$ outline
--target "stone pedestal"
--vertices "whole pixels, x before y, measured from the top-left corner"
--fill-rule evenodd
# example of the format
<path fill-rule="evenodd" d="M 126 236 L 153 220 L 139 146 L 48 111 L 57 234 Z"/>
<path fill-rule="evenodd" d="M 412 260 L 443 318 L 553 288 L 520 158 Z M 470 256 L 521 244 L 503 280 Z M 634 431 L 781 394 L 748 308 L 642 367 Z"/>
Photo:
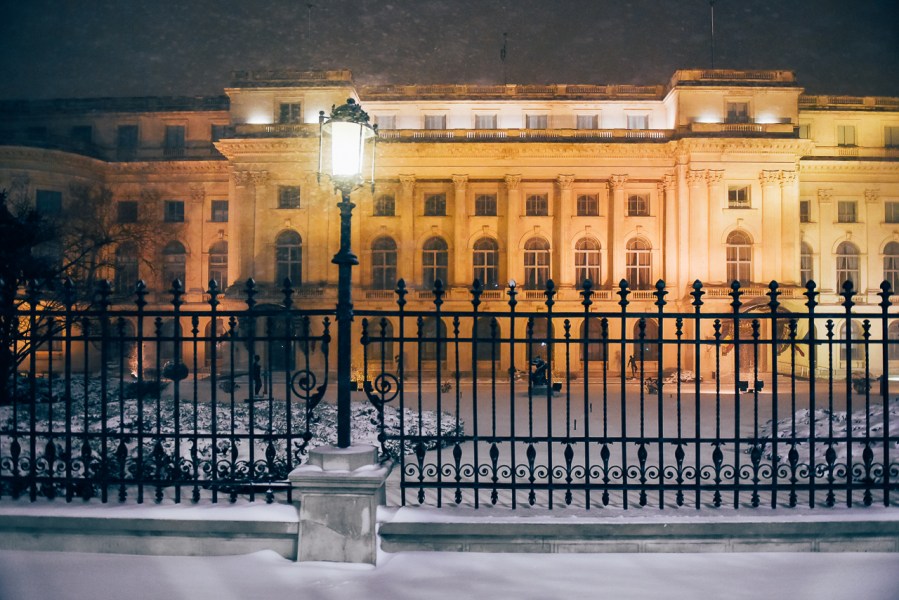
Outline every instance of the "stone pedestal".
<path fill-rule="evenodd" d="M 380 465 L 377 461 L 377 448 L 360 445 L 347 448 L 322 447 L 311 450 L 308 462 L 292 471 L 289 476 L 295 500 L 299 504 L 300 522 L 297 561 L 327 561 L 376 564 L 376 508 L 384 499 L 384 485 L 392 467 L 391 461 Z"/>

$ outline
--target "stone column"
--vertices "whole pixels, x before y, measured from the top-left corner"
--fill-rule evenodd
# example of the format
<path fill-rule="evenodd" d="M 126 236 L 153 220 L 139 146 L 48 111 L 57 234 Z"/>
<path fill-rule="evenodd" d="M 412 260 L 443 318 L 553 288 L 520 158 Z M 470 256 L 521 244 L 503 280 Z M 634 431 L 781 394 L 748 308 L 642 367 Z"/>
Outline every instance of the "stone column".
<path fill-rule="evenodd" d="M 820 235 L 821 245 L 818 249 L 819 260 L 813 275 L 814 280 L 817 284 L 818 292 L 824 289 L 839 291 L 836 284 L 835 263 L 825 264 L 825 260 L 832 260 L 831 248 L 823 246 L 825 243 L 829 244 L 837 237 L 836 230 L 836 218 L 831 193 L 831 189 L 819 188 L 817 192 Z"/>
<path fill-rule="evenodd" d="M 405 279 L 407 286 L 417 285 L 420 281 L 420 273 L 414 268 L 417 264 L 414 231 L 415 204 L 414 199 L 415 179 L 414 175 L 400 175 L 401 191 L 400 197 L 396 199 L 396 213 L 400 218 L 400 237 L 398 241 L 398 254 L 397 277 Z"/>
<path fill-rule="evenodd" d="M 207 288 L 208 278 L 204 281 L 208 259 L 208 249 L 205 245 L 204 232 L 205 221 L 203 213 L 205 198 L 205 190 L 202 184 L 190 186 L 190 199 L 186 211 L 185 219 L 188 224 L 186 232 L 191 261 L 187 266 L 187 279 L 184 283 L 185 289 L 192 297 L 189 301 L 199 300 L 199 295 Z"/>
<path fill-rule="evenodd" d="M 800 262 L 801 244 L 800 235 L 799 182 L 796 171 L 782 171 L 780 175 L 781 194 L 782 198 L 781 215 L 781 231 L 782 259 L 781 270 L 778 281 L 783 284 L 800 285 Z"/>
<path fill-rule="evenodd" d="M 659 184 L 659 193 L 661 204 L 660 214 L 663 220 L 659 227 L 662 234 L 662 247 L 664 252 L 662 277 L 669 292 L 676 291 L 671 297 L 672 301 L 683 292 L 679 288 L 681 284 L 679 276 L 677 257 L 679 249 L 679 242 L 676 177 L 672 174 L 666 174 Z"/>
<path fill-rule="evenodd" d="M 726 264 L 723 258 L 721 242 L 721 233 L 732 223 L 726 222 L 723 207 L 728 207 L 727 190 L 724 184 L 724 170 L 707 170 L 706 175 L 708 199 L 707 204 L 708 217 L 707 230 L 709 236 L 708 245 L 709 243 L 708 253 L 709 261 L 707 274 L 705 278 L 711 281 L 724 281 L 728 283 L 726 273 Z M 713 256 L 722 258 L 714 261 L 710 260 Z"/>
<path fill-rule="evenodd" d="M 625 185 L 628 178 L 627 174 L 610 175 L 609 184 L 611 191 L 609 206 L 610 212 L 608 220 L 609 226 L 608 236 L 609 242 L 609 263 L 611 267 L 610 281 L 613 289 L 617 289 L 619 281 L 625 277 L 626 268 L 625 261 L 625 246 L 627 241 L 624 237 L 624 220 L 626 213 Z"/>
<path fill-rule="evenodd" d="M 555 263 L 552 268 L 552 272 L 556 274 L 556 283 L 560 286 L 574 288 L 574 263 L 572 249 L 570 245 L 571 239 L 571 219 L 575 202 L 572 187 L 575 180 L 575 175 L 559 175 L 557 179 L 559 190 L 558 203 L 553 213 L 553 232 L 554 244 L 553 255 Z"/>
<path fill-rule="evenodd" d="M 520 189 L 521 175 L 506 175 L 505 178 L 507 198 L 506 209 L 507 230 L 506 235 L 506 255 L 507 265 L 506 272 L 509 279 L 516 279 L 519 285 L 523 285 L 523 266 L 517 248 L 520 236 L 520 226 L 521 206 Z"/>
<path fill-rule="evenodd" d="M 762 239 L 752 241 L 761 246 L 761 268 L 754 268 L 754 279 L 758 279 L 762 282 L 767 282 L 773 279 L 778 279 L 782 273 L 782 247 L 781 242 L 782 204 L 780 196 L 780 172 L 775 170 L 762 170 L 759 176 L 762 191 L 761 214 Z"/>
<path fill-rule="evenodd" d="M 453 286 L 467 288 L 473 281 L 472 265 L 469 250 L 467 246 L 469 237 L 467 191 L 468 175 L 453 175 L 454 193 L 454 198 L 452 206 L 454 222 L 454 235 L 453 250 L 454 262 L 452 271 L 453 275 Z"/>
<path fill-rule="evenodd" d="M 698 279 L 705 285 L 709 279 L 709 209 L 707 174 L 706 170 L 690 170 L 685 174 L 689 188 L 689 229 L 687 249 L 689 253 L 689 272 L 688 277 L 691 282 Z"/>
<path fill-rule="evenodd" d="M 264 199 L 270 179 L 268 171 L 261 170 L 250 172 L 254 188 L 252 208 L 252 212 L 247 214 L 243 225 L 246 229 L 247 235 L 246 239 L 250 241 L 249 247 L 244 249 L 243 258 L 248 261 L 246 272 L 257 280 L 257 282 L 274 278 L 273 267 L 273 257 L 271 260 L 260 250 L 268 244 L 272 244 L 275 240 L 267 238 L 271 233 L 257 227 L 258 211 L 265 208 L 266 204 Z M 268 273 L 271 273 L 271 277 L 267 277 Z"/>
<path fill-rule="evenodd" d="M 375 564 L 377 556 L 376 507 L 384 502 L 384 485 L 392 467 L 391 461 L 379 465 L 377 448 L 365 445 L 355 445 L 347 448 L 321 447 L 310 450 L 309 462 L 291 471 L 289 477 L 300 516 L 297 561 L 325 561 Z"/>
<path fill-rule="evenodd" d="M 248 171 L 240 171 L 236 170 L 232 172 L 231 185 L 232 191 L 230 195 L 228 229 L 228 279 L 231 285 L 243 284 L 249 275 L 245 268 L 245 262 L 242 257 L 244 253 L 244 246 L 250 245 L 249 241 L 244 239 L 243 222 L 252 215 L 252 206 L 251 191 L 252 180 Z"/>

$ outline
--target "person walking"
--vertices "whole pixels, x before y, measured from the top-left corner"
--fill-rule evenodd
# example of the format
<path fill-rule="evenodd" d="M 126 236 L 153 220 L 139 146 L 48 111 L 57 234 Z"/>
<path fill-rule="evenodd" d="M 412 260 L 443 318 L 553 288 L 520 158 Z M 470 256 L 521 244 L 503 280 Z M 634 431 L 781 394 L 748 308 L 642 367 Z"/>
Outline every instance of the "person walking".
<path fill-rule="evenodd" d="M 260 361 L 260 357 L 258 354 L 254 356 L 254 361 L 252 371 L 252 376 L 253 378 L 255 395 L 259 396 L 263 386 L 262 377 L 262 371 Z"/>
<path fill-rule="evenodd" d="M 635 378 L 636 376 L 637 367 L 635 359 L 633 355 L 630 355 L 627 364 L 631 371 L 631 378 Z"/>

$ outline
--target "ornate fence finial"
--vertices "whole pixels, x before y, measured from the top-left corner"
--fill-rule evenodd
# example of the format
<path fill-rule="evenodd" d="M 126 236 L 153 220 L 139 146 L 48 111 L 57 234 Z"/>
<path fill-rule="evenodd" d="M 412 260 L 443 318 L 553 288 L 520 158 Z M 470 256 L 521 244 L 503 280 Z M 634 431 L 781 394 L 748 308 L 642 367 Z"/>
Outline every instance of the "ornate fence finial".
<path fill-rule="evenodd" d="M 283 301 L 283 305 L 286 309 L 290 309 L 293 304 L 292 297 L 295 292 L 291 282 L 290 278 L 285 277 L 282 283 L 282 287 L 281 291 L 284 298 Z"/>
<path fill-rule="evenodd" d="M 217 282 L 213 279 L 211 279 L 208 286 L 207 293 L 209 297 L 208 303 L 213 310 L 219 306 L 220 302 L 217 298 L 223 293 L 219 290 Z"/>
<path fill-rule="evenodd" d="M 395 290 L 394 290 L 397 296 L 397 304 L 401 309 L 405 306 L 406 302 L 405 297 L 408 293 L 404 279 L 400 278 L 397 282 Z"/>
<path fill-rule="evenodd" d="M 256 304 L 255 297 L 258 293 L 254 279 L 252 277 L 247 279 L 244 290 L 246 298 L 245 301 L 249 309 L 253 309 Z"/>
<path fill-rule="evenodd" d="M 470 291 L 472 298 L 471 302 L 474 309 L 476 310 L 480 304 L 480 298 L 483 292 L 483 287 L 481 283 L 479 278 L 475 278 L 472 284 Z"/>

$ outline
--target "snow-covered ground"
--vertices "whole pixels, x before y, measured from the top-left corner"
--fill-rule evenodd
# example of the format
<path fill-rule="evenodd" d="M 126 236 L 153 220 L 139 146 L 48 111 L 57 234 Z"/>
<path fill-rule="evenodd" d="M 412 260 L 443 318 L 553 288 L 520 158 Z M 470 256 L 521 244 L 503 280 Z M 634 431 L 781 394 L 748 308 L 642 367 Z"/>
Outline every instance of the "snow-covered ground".
<path fill-rule="evenodd" d="M 528 600 L 587 598 L 606 599 L 693 599 L 894 600 L 899 596 L 899 554 L 861 553 L 643 554 L 492 554 L 435 552 L 380 554 L 378 567 L 317 563 L 294 563 L 270 551 L 238 556 L 216 557 L 167 557 L 38 552 L 0 551 L 0 598 L 12 600 L 100 600 L 126 598 L 130 600 L 260 600 L 277 599 L 455 600 L 477 598 Z"/>

